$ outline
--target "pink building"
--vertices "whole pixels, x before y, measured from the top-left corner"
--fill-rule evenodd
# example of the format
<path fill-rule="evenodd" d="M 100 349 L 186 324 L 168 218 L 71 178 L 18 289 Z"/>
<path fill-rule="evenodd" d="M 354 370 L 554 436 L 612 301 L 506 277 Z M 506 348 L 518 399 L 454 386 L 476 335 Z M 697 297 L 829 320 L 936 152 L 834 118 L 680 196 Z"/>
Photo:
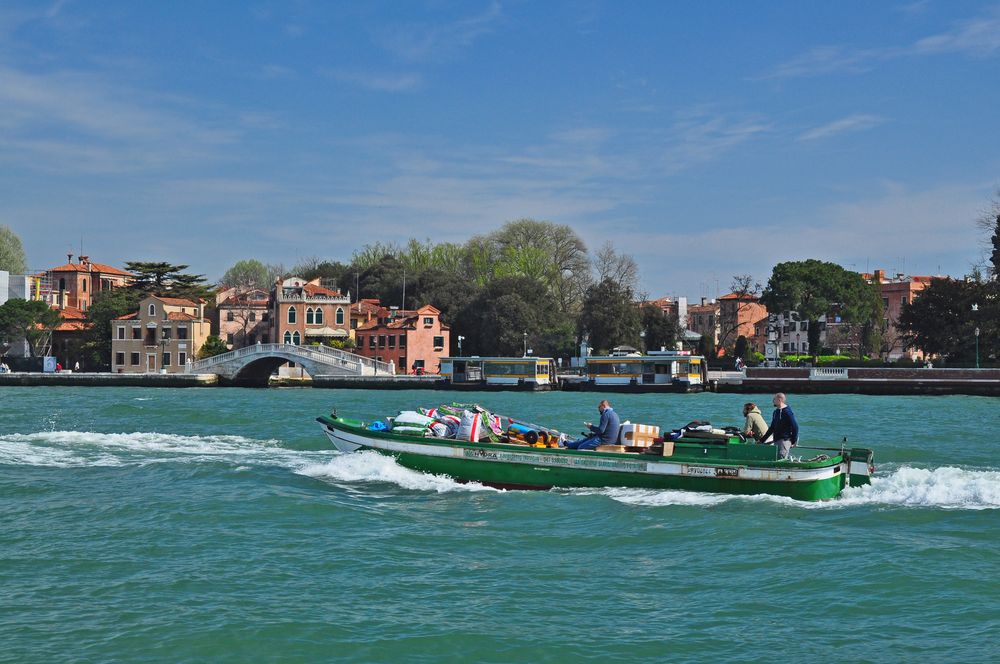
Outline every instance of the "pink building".
<path fill-rule="evenodd" d="M 911 302 L 930 284 L 932 276 L 909 276 L 899 273 L 892 277 L 888 277 L 883 270 L 875 270 L 873 274 L 861 275 L 868 281 L 878 285 L 883 302 L 884 314 L 883 349 L 886 359 L 893 360 L 905 357 L 911 359 L 922 359 L 922 352 L 912 349 L 905 349 L 902 340 L 902 333 L 897 327 L 903 305 Z"/>
<path fill-rule="evenodd" d="M 731 348 L 740 336 L 745 336 L 753 349 L 763 346 L 764 340 L 756 337 L 756 324 L 762 321 L 766 321 L 768 313 L 766 307 L 758 302 L 758 298 L 752 295 L 737 293 L 730 293 L 719 298 L 719 326 L 720 330 L 719 345 L 726 348 Z"/>
<path fill-rule="evenodd" d="M 358 326 L 355 332 L 357 344 L 356 353 L 385 362 L 393 362 L 398 373 L 439 373 L 441 359 L 449 355 L 450 341 L 450 328 L 440 322 L 440 311 L 428 304 L 415 311 L 391 311 L 388 320 L 373 316 L 368 321 Z"/>
<path fill-rule="evenodd" d="M 217 328 L 221 339 L 232 349 L 269 341 L 271 337 L 270 303 L 268 293 L 260 289 L 242 289 L 230 288 L 217 293 L 216 301 Z"/>
<path fill-rule="evenodd" d="M 349 335 L 349 318 L 350 300 L 348 296 L 321 286 L 318 279 L 308 282 L 298 277 L 291 277 L 277 282 L 271 294 L 270 307 L 271 312 L 270 319 L 272 340 L 277 343 L 304 344 L 325 341 L 329 339 L 346 339 Z"/>

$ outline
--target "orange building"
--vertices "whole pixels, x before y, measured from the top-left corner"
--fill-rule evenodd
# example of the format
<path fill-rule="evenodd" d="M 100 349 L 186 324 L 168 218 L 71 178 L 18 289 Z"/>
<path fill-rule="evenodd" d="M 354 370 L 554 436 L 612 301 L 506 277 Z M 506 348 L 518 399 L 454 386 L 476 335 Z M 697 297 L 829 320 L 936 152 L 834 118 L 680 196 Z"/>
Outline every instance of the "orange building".
<path fill-rule="evenodd" d="M 133 276 L 131 273 L 107 265 L 91 262 L 87 256 L 80 256 L 78 263 L 72 263 L 72 254 L 68 254 L 69 262 L 46 271 L 43 276 L 42 299 L 55 308 L 62 309 L 70 307 L 86 312 L 90 307 L 94 293 L 127 285 Z"/>
<path fill-rule="evenodd" d="M 907 276 L 899 272 L 893 277 L 889 277 L 880 269 L 871 274 L 862 275 L 868 282 L 878 285 L 883 302 L 883 349 L 886 360 L 895 360 L 905 357 L 911 359 L 922 359 L 922 353 L 913 349 L 905 349 L 902 339 L 902 333 L 897 327 L 903 305 L 912 302 L 931 282 L 932 276 Z"/>
<path fill-rule="evenodd" d="M 756 326 L 762 319 L 766 321 L 768 313 L 766 307 L 758 302 L 758 298 L 749 294 L 732 292 L 719 298 L 719 346 L 727 348 L 732 347 L 740 336 L 745 336 L 750 343 L 751 347 L 755 349 L 763 345 L 764 340 L 757 338 Z"/>
<path fill-rule="evenodd" d="M 390 310 L 388 319 L 372 316 L 355 330 L 358 354 L 384 362 L 393 362 L 398 373 L 440 373 L 441 358 L 448 356 L 450 345 L 450 328 L 440 322 L 440 311 L 428 304 L 415 311 Z M 374 303 L 368 301 L 372 308 L 385 309 Z"/>

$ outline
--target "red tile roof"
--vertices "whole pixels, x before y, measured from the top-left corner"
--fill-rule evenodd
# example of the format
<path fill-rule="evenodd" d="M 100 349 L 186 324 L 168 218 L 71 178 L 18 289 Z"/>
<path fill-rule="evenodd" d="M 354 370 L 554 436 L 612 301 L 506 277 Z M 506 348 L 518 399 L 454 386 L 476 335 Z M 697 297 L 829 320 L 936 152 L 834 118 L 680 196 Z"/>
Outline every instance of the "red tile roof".
<path fill-rule="evenodd" d="M 75 263 L 70 263 L 50 269 L 49 272 L 97 272 L 107 274 L 129 277 L 135 276 L 130 273 L 108 265 L 92 262 L 86 264 Z"/>
<path fill-rule="evenodd" d="M 187 313 L 177 312 L 169 312 L 168 315 L 169 320 L 178 321 L 187 321 L 196 320 L 196 317 L 192 315 Z"/>
<path fill-rule="evenodd" d="M 340 297 L 341 293 L 338 291 L 334 291 L 314 284 L 306 283 L 301 287 L 305 293 L 310 296 L 319 295 L 323 295 L 331 297 Z"/>
<path fill-rule="evenodd" d="M 123 315 L 116 318 L 113 320 L 127 320 L 134 319 L 138 318 L 138 312 L 133 312 L 128 314 Z"/>
<path fill-rule="evenodd" d="M 197 308 L 198 303 L 187 299 L 166 297 L 154 296 L 158 300 L 170 306 L 193 307 Z"/>

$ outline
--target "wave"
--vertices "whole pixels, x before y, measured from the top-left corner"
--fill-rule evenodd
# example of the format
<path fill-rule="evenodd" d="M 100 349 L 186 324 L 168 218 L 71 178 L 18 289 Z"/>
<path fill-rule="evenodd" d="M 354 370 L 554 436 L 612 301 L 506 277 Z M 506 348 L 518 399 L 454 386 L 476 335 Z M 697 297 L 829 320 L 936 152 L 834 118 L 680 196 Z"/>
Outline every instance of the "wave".
<path fill-rule="evenodd" d="M 404 489 L 442 493 L 457 491 L 473 492 L 498 490 L 476 483 L 460 483 L 446 476 L 428 474 L 408 469 L 398 464 L 393 458 L 375 452 L 364 451 L 347 454 L 339 454 L 327 463 L 311 464 L 296 469 L 299 474 L 321 479 L 331 479 L 341 482 L 353 483 L 358 482 L 380 482 L 394 484 Z"/>
<path fill-rule="evenodd" d="M 712 506 L 734 501 L 760 501 L 777 503 L 808 509 L 839 509 L 858 506 L 889 506 L 979 510 L 1000 508 L 1000 471 L 967 469 L 952 467 L 926 469 L 903 466 L 882 477 L 876 476 L 868 486 L 846 488 L 838 499 L 822 502 L 803 502 L 784 497 L 761 494 L 744 496 L 740 495 L 689 492 L 669 490 L 613 489 L 577 491 L 573 493 L 599 493 L 620 502 L 641 506 Z"/>
<path fill-rule="evenodd" d="M 229 461 L 244 465 L 248 463 L 295 467 L 328 456 L 330 452 L 309 452 L 283 448 L 277 440 L 262 440 L 230 435 L 206 436 L 189 436 L 152 432 L 108 433 L 69 431 L 49 431 L 24 434 L 12 434 L 0 435 L 0 464 L 59 467 L 100 466 L 116 466 L 168 462 Z"/>

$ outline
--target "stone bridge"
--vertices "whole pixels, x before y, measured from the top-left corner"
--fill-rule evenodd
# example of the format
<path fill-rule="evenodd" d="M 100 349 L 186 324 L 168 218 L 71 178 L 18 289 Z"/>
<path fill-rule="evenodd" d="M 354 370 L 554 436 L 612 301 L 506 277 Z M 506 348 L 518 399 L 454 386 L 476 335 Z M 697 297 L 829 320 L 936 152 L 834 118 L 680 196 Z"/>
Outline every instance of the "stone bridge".
<path fill-rule="evenodd" d="M 313 378 L 323 375 L 338 376 L 361 376 L 394 375 L 394 365 L 325 346 L 310 346 L 287 344 L 268 343 L 251 345 L 195 362 L 189 366 L 188 373 L 213 373 L 219 376 L 220 382 L 239 385 L 266 386 L 272 373 L 283 364 L 292 362 L 301 367 Z"/>

